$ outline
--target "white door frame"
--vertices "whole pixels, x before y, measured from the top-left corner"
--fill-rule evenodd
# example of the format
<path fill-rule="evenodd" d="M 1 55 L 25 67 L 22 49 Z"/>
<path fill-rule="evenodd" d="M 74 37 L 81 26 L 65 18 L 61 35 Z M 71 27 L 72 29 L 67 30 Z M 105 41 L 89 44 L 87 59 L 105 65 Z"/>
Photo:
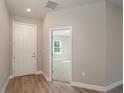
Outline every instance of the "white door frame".
<path fill-rule="evenodd" d="M 72 40 L 72 26 L 67 26 L 67 27 L 53 28 L 49 29 L 49 76 L 48 81 L 52 81 L 53 77 L 52 78 L 53 71 L 52 73 L 53 67 L 53 62 L 51 61 L 53 61 L 52 57 L 53 59 L 53 55 L 52 51 L 53 53 L 52 48 L 52 38 L 53 38 L 52 36 L 53 34 L 52 35 L 53 31 L 59 30 L 63 30 L 67 29 L 65 30 L 69 29 L 70 30 L 70 34 L 71 46 L 71 53 L 69 54 L 71 54 L 70 58 L 71 64 L 71 77 L 70 84 L 72 81 L 72 62 L 73 64 L 72 55 L 72 45 L 73 47 Z"/>
<path fill-rule="evenodd" d="M 14 21 L 13 23 L 12 21 L 12 73 L 11 78 L 14 78 L 15 76 L 15 24 L 19 24 L 26 25 L 35 26 L 36 27 L 35 31 L 36 29 L 35 34 L 35 39 L 36 43 L 35 41 L 36 47 L 36 61 L 34 67 L 35 65 L 35 71 L 34 75 L 36 73 L 37 69 L 37 25 L 36 24 L 32 24 L 28 23 L 18 22 Z"/>

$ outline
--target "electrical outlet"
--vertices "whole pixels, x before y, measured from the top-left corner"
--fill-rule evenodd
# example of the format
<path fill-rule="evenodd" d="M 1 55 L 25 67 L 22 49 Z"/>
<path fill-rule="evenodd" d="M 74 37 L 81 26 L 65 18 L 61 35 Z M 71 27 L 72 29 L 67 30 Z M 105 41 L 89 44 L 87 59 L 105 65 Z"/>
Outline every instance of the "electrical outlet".
<path fill-rule="evenodd" d="M 86 73 L 84 72 L 82 72 L 82 76 L 85 77 L 86 75 Z"/>

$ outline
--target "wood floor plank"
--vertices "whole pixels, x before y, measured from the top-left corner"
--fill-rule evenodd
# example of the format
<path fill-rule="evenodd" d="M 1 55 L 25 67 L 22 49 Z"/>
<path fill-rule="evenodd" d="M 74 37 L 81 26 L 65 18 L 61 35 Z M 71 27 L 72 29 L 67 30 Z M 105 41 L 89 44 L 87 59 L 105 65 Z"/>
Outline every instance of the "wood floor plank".
<path fill-rule="evenodd" d="M 17 77 L 9 81 L 9 82 L 6 89 L 5 93 L 102 93 L 104 92 L 100 92 L 93 90 L 85 89 L 83 88 L 73 87 L 66 83 L 54 81 L 52 82 L 47 82 L 43 76 L 41 75 L 31 75 L 29 76 Z M 106 93 L 123 93 L 123 89 L 122 85 L 120 86 L 119 86 L 115 88 L 108 92 Z"/>

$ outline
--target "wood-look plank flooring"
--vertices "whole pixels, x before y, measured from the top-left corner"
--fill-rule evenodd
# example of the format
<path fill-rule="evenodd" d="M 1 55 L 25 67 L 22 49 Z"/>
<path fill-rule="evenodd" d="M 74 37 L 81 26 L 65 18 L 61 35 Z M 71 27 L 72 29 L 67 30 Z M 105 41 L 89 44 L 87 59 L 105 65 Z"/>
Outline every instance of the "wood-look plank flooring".
<path fill-rule="evenodd" d="M 43 76 L 41 75 L 29 75 L 31 76 L 18 77 L 12 80 L 10 80 L 7 86 L 5 93 L 102 93 L 104 92 L 100 92 L 93 90 L 92 90 L 81 88 L 73 87 L 66 83 L 58 82 L 55 81 L 51 82 L 47 82 Z M 124 87 L 120 86 L 118 87 L 117 87 L 106 93 L 123 93 L 123 88 Z"/>

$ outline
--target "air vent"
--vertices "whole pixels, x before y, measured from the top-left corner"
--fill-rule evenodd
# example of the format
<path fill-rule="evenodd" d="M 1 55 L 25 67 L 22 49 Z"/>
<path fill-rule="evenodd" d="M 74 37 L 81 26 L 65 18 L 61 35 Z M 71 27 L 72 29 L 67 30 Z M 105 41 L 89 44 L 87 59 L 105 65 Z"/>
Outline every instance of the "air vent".
<path fill-rule="evenodd" d="M 51 1 L 49 0 L 46 5 L 45 7 L 52 9 L 55 9 L 59 4 L 53 1 Z"/>

